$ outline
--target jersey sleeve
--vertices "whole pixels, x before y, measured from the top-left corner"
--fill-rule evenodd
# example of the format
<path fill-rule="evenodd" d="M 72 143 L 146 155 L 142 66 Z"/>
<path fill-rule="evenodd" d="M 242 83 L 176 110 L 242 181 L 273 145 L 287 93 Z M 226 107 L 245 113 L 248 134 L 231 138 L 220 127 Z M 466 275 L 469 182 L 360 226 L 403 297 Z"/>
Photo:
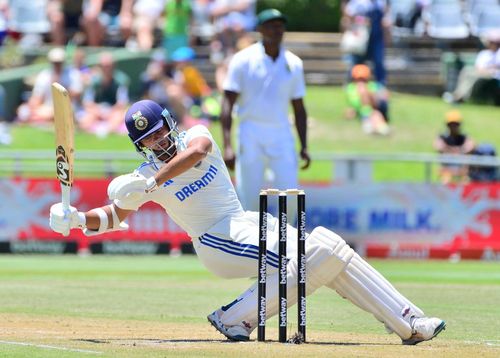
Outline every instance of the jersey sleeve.
<path fill-rule="evenodd" d="M 306 88 L 304 76 L 303 65 L 302 60 L 296 58 L 293 71 L 294 75 L 293 87 L 291 89 L 291 99 L 299 99 L 304 97 L 306 92 Z"/>
<path fill-rule="evenodd" d="M 187 147 L 192 140 L 199 137 L 205 137 L 209 139 L 213 143 L 215 143 L 213 138 L 210 132 L 205 126 L 201 125 L 195 125 L 187 131 L 185 132 L 186 134 L 183 140 L 186 147 Z M 215 146 L 212 146 L 212 150 L 213 148 Z"/>
<path fill-rule="evenodd" d="M 228 70 L 226 77 L 223 84 L 223 90 L 228 91 L 239 93 L 241 92 L 243 76 L 243 67 L 244 63 L 241 61 L 240 57 L 235 55 L 229 63 Z"/>

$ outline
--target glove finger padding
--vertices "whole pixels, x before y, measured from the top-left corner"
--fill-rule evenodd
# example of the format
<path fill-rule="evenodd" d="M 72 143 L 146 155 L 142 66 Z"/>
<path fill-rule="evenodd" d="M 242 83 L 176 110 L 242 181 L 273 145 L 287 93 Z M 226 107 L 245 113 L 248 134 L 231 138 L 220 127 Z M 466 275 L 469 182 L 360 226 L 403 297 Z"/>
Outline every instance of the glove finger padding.
<path fill-rule="evenodd" d="M 63 234 L 67 234 L 70 230 L 70 229 L 78 226 L 78 212 L 76 208 L 71 206 L 69 208 L 69 212 L 65 212 L 63 208 L 62 203 L 57 203 L 52 205 L 50 209 L 49 225 L 53 231 Z"/>
<path fill-rule="evenodd" d="M 130 210 L 135 210 L 142 204 L 146 194 L 147 184 L 147 180 L 143 175 L 136 173 L 122 175 L 112 180 L 108 187 L 108 195 L 110 200 L 114 201 L 117 206 L 123 209 Z"/>
<path fill-rule="evenodd" d="M 147 184 L 147 179 L 143 176 L 139 174 L 126 174 L 128 175 L 123 175 L 116 178 L 109 184 L 108 189 L 108 195 L 111 200 L 123 200 L 130 196 L 137 198 L 142 194 L 143 196 L 146 192 Z"/>

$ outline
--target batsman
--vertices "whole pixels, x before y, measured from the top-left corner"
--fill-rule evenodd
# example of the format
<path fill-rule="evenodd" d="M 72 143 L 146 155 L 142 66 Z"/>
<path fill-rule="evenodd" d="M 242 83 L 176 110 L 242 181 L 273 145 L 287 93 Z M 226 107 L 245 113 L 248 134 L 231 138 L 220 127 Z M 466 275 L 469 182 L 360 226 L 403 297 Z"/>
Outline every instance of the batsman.
<path fill-rule="evenodd" d="M 151 200 L 163 207 L 168 215 L 191 236 L 197 255 L 207 269 L 223 278 L 248 278 L 257 276 L 259 213 L 243 211 L 218 146 L 205 126 L 198 125 L 179 133 L 175 120 L 167 110 L 151 100 L 141 100 L 130 107 L 125 116 L 125 122 L 131 142 L 145 160 L 133 173 L 122 175 L 112 180 L 108 187 L 109 205 L 82 212 L 71 206 L 67 214 L 59 202 L 50 208 L 50 226 L 55 232 L 62 233 L 78 228 L 90 236 L 128 228 L 125 218 Z M 362 309 L 369 312 L 384 325 L 387 331 L 396 333 L 404 344 L 415 344 L 432 339 L 445 328 L 445 322 L 438 318 L 429 318 L 348 245 L 340 236 L 323 227 L 316 227 L 306 237 L 307 295 L 325 285 Z M 217 309 L 208 315 L 208 320 L 216 329 L 231 341 L 247 341 L 257 325 L 257 282 L 230 303 Z M 276 218 L 268 216 L 268 291 L 267 318 L 276 315 L 278 307 L 278 226 Z M 297 249 L 295 240 L 290 240 L 287 250 L 288 306 L 295 304 L 297 299 Z M 296 229 L 290 225 L 287 227 L 288 237 L 296 237 Z"/>

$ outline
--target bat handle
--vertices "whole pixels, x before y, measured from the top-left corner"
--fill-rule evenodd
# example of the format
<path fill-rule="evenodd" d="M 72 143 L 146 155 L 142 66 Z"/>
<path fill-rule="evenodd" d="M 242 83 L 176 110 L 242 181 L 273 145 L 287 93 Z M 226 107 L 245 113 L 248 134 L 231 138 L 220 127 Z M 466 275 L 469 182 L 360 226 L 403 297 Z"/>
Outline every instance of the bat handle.
<path fill-rule="evenodd" d="M 69 210 L 70 204 L 70 191 L 71 187 L 67 185 L 61 184 L 61 201 L 65 216 L 65 219 L 69 219 L 70 209 Z M 69 235 L 69 229 L 68 231 L 63 233 L 64 237 Z"/>

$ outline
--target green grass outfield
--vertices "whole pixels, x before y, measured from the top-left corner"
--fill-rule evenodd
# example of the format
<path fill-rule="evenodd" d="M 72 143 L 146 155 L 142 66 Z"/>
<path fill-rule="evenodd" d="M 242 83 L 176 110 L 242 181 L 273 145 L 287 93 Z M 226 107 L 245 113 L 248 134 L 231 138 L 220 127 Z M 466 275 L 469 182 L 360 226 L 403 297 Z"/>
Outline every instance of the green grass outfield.
<path fill-rule="evenodd" d="M 309 133 L 309 144 L 310 152 L 367 153 L 433 152 L 432 143 L 436 135 L 444 130 L 444 115 L 451 107 L 443 102 L 440 98 L 393 93 L 391 99 L 391 125 L 394 132 L 388 137 L 370 136 L 363 134 L 358 121 L 344 119 L 346 104 L 345 96 L 341 87 L 327 87 L 309 86 L 305 101 L 310 120 Z M 500 150 L 500 107 L 495 107 L 482 105 L 464 104 L 459 107 L 464 117 L 463 129 L 478 142 L 491 142 Z M 120 150 L 134 150 L 126 136 L 111 135 L 105 139 L 82 133 L 77 133 L 75 142 L 76 150 L 76 159 L 75 174 L 77 178 L 83 176 L 78 171 L 78 150 L 87 149 Z M 420 181 L 424 179 L 424 169 L 422 164 L 402 163 L 376 163 L 374 171 L 375 180 L 389 180 Z M 16 149 L 52 149 L 54 145 L 53 130 L 42 130 L 26 127 L 13 128 L 14 143 L 9 148 Z M 331 180 L 333 164 L 329 162 L 314 162 L 309 170 L 301 172 L 301 180 Z M 219 123 L 214 123 L 210 129 L 217 141 L 221 144 L 221 131 Z"/>
<path fill-rule="evenodd" d="M 216 357 L 257 356 L 281 356 L 398 357 L 402 356 L 413 357 L 500 357 L 500 271 L 498 263 L 464 261 L 456 263 L 444 261 L 371 261 L 398 289 L 429 314 L 441 317 L 447 321 L 448 328 L 435 339 L 413 347 L 401 346 L 398 337 L 386 334 L 382 326 L 371 316 L 324 288 L 308 298 L 308 344 L 298 346 L 275 343 L 227 343 L 206 321 L 206 315 L 223 304 L 227 304 L 252 283 L 249 279 L 225 280 L 217 278 L 204 269 L 195 256 L 173 258 L 166 256 L 95 256 L 83 258 L 75 256 L 0 256 L 0 357 L 88 357 L 92 356 L 121 357 L 207 356 Z M 277 322 L 274 317 L 268 323 L 268 338 L 275 340 L 277 336 Z M 296 307 L 289 310 L 289 334 L 296 330 Z"/>

